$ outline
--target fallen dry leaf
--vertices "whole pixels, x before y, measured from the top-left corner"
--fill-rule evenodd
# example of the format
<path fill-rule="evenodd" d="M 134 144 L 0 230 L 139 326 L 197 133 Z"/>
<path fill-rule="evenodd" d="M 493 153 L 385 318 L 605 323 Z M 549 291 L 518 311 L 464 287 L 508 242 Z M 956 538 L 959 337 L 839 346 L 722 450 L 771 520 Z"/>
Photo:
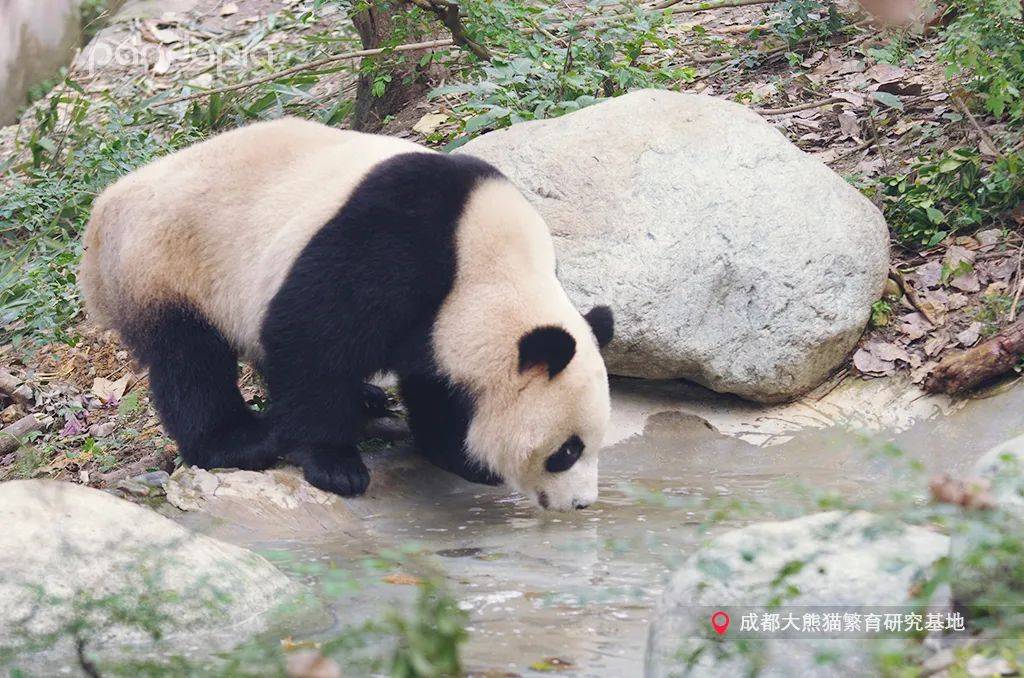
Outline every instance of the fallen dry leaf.
<path fill-rule="evenodd" d="M 906 275 L 915 285 L 919 289 L 938 287 L 941 283 L 942 271 L 942 264 L 938 261 L 932 260 L 923 265 L 916 268 L 913 272 Z"/>
<path fill-rule="evenodd" d="M 861 137 L 861 130 L 858 118 L 855 114 L 849 111 L 845 111 L 839 114 L 838 119 L 839 124 L 842 135 L 859 141 Z"/>
<path fill-rule="evenodd" d="M 398 585 L 418 585 L 422 583 L 422 579 L 416 576 L 402 573 L 396 573 L 385 576 L 382 580 L 386 583 Z"/>
<path fill-rule="evenodd" d="M 180 33 L 172 29 L 164 28 L 160 27 L 161 22 L 157 20 L 152 19 L 142 22 L 142 27 L 143 37 L 150 42 L 156 42 L 162 44 L 173 44 L 182 40 Z"/>
<path fill-rule="evenodd" d="M 979 322 L 973 322 L 969 327 L 956 335 L 957 340 L 963 347 L 970 347 L 977 343 L 980 338 L 980 334 L 982 329 L 982 324 Z"/>
<path fill-rule="evenodd" d="M 157 60 L 152 67 L 152 73 L 155 75 L 164 75 L 170 71 L 172 61 L 174 60 L 174 54 L 172 50 L 164 49 L 160 49 Z"/>
<path fill-rule="evenodd" d="M 1005 295 L 1009 289 L 1008 283 L 1004 281 L 997 281 L 988 285 L 984 291 L 983 296 L 996 296 Z"/>
<path fill-rule="evenodd" d="M 976 233 L 975 237 L 980 244 L 984 246 L 991 246 L 996 244 L 1002 240 L 1002 229 L 986 229 Z"/>
<path fill-rule="evenodd" d="M 900 323 L 897 329 L 902 333 L 906 335 L 910 341 L 916 341 L 930 332 L 934 327 L 921 312 L 914 312 L 900 317 Z"/>
<path fill-rule="evenodd" d="M 989 509 L 994 507 L 995 503 L 993 498 L 989 493 L 990 483 L 987 479 L 979 478 L 955 479 L 945 473 L 932 478 L 929 483 L 929 488 L 933 501 L 940 503 L 945 503 L 975 509 Z"/>
<path fill-rule="evenodd" d="M 118 401 L 122 398 L 128 387 L 133 376 L 131 373 L 127 373 L 115 382 L 102 377 L 96 377 L 90 390 L 99 400 L 105 404 L 110 404 Z"/>
<path fill-rule="evenodd" d="M 933 357 L 939 354 L 949 344 L 950 340 L 948 333 L 944 332 L 939 332 L 925 340 L 924 348 L 925 354 L 929 357 Z"/>
<path fill-rule="evenodd" d="M 951 286 L 965 292 L 976 292 L 980 290 L 980 283 L 977 272 L 972 270 L 972 271 L 954 277 L 950 282 Z"/>
<path fill-rule="evenodd" d="M 425 136 L 427 136 L 435 131 L 450 118 L 448 115 L 443 113 L 428 113 L 421 117 L 419 121 L 412 127 L 413 131 Z"/>
<path fill-rule="evenodd" d="M 950 310 L 958 310 L 967 306 L 969 302 L 969 298 L 965 295 L 961 293 L 952 293 L 948 295 L 947 302 L 947 308 Z"/>
<path fill-rule="evenodd" d="M 937 326 L 944 324 L 947 314 L 947 306 L 940 299 L 937 294 L 918 294 L 917 304 L 920 309 L 932 323 Z"/>
<path fill-rule="evenodd" d="M 333 659 L 326 657 L 317 650 L 305 650 L 297 652 L 289 653 L 285 659 L 286 678 L 342 678 L 343 674 L 339 666 Z"/>
<path fill-rule="evenodd" d="M 906 77 L 906 72 L 903 68 L 886 63 L 880 62 L 870 67 L 865 73 L 866 76 L 878 83 L 891 83 Z"/>

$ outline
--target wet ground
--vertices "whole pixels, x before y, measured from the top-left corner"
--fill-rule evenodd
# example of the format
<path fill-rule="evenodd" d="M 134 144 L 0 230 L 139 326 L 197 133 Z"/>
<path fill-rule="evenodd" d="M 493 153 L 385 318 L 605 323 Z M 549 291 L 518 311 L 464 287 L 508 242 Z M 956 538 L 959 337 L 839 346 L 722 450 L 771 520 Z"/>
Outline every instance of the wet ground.
<path fill-rule="evenodd" d="M 669 572 L 703 542 L 709 507 L 733 499 L 760 507 L 716 526 L 714 530 L 781 515 L 798 506 L 802 490 L 836 490 L 851 499 L 882 498 L 902 481 L 892 459 L 877 452 L 889 441 L 930 470 L 967 474 L 973 461 L 992 446 L 1024 431 L 1024 386 L 1009 386 L 972 401 L 955 402 L 904 389 L 896 382 L 847 380 L 832 390 L 786 407 L 759 408 L 691 387 L 620 381 L 614 388 L 613 443 L 602 455 L 601 500 L 589 509 L 569 514 L 543 514 L 504 490 L 472 485 L 432 468 L 402 449 L 369 455 L 374 479 L 369 496 L 316 507 L 297 520 L 280 507 L 247 515 L 259 498 L 186 515 L 182 519 L 206 532 L 260 550 L 286 551 L 299 560 L 323 562 L 360 572 L 364 557 L 413 542 L 429 552 L 472 619 L 464 658 L 471 671 L 541 675 L 531 665 L 558 657 L 565 672 L 577 675 L 627 676 L 641 673 L 648 625 Z M 380 614 L 390 600 L 411 600 L 416 588 L 386 581 L 381 573 L 360 575 L 364 585 L 356 594 L 332 602 L 336 628 Z"/>

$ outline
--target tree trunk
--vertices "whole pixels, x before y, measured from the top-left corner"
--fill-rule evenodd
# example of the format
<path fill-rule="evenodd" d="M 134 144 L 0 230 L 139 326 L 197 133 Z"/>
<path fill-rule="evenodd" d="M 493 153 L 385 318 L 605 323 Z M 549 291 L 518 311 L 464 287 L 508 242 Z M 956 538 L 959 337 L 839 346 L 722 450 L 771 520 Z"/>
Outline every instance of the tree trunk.
<path fill-rule="evenodd" d="M 376 63 L 363 61 L 359 78 L 352 127 L 357 130 L 374 132 L 380 130 L 386 117 L 395 114 L 403 107 L 426 92 L 427 85 L 425 76 L 417 66 L 418 52 L 390 57 L 378 57 Z M 395 16 L 401 20 L 409 10 L 401 0 L 374 0 L 366 10 L 352 14 L 352 21 L 360 37 L 364 49 L 374 49 L 390 44 L 395 28 Z M 381 96 L 375 96 L 373 89 L 375 76 L 384 74 L 391 76 Z M 402 36 L 410 40 L 417 36 Z"/>

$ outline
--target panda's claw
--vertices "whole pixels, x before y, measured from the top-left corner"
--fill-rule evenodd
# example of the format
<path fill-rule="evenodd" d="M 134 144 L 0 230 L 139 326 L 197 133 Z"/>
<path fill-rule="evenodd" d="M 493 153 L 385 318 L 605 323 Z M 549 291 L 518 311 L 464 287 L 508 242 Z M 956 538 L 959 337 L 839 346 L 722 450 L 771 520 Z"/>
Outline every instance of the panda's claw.
<path fill-rule="evenodd" d="M 366 492 L 370 482 L 370 476 L 369 471 L 358 455 L 339 454 L 328 456 L 319 456 L 308 460 L 302 465 L 305 479 L 314 487 L 343 496 L 359 496 Z"/>
<path fill-rule="evenodd" d="M 389 408 L 390 402 L 387 392 L 373 384 L 365 383 L 362 386 L 362 404 L 364 412 L 369 418 L 380 418 L 390 416 L 391 412 Z"/>

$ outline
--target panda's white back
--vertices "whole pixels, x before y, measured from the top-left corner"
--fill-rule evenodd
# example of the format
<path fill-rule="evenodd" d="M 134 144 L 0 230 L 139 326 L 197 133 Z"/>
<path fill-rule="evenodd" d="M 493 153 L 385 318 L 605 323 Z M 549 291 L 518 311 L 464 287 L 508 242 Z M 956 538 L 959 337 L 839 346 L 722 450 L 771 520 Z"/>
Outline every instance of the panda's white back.
<path fill-rule="evenodd" d="M 105 191 L 96 202 L 85 238 L 86 247 L 80 277 L 90 314 L 105 325 L 118 325 L 119 314 L 138 312 L 154 302 L 183 298 L 196 306 L 246 358 L 260 357 L 259 330 L 264 312 L 298 255 L 317 231 L 339 211 L 361 179 L 375 165 L 395 154 L 431 151 L 405 140 L 336 129 L 292 117 L 251 125 L 215 137 L 139 169 Z"/>

